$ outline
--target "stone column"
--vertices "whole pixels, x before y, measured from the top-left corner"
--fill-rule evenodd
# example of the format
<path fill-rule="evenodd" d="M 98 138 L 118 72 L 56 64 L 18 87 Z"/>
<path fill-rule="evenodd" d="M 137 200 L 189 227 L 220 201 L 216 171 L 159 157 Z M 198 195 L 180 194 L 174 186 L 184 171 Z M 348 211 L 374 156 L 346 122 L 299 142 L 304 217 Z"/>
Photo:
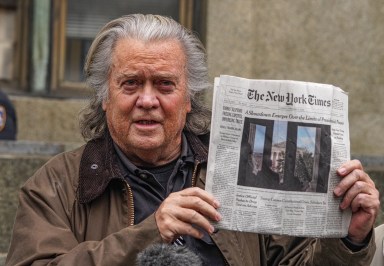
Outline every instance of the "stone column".
<path fill-rule="evenodd" d="M 50 43 L 50 30 L 51 20 L 50 22 L 51 0 L 34 0 L 33 8 L 33 23 L 31 39 L 32 44 L 32 48 L 31 55 L 32 53 L 31 74 L 31 88 L 32 92 L 41 93 L 48 91 L 48 81 L 49 65 Z"/>

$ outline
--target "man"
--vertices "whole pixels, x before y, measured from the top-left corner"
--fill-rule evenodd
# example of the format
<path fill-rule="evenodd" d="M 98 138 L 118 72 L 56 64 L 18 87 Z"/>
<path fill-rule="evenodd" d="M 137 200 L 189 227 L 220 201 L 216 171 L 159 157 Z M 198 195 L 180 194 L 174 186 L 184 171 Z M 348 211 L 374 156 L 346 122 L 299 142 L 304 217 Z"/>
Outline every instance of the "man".
<path fill-rule="evenodd" d="M 14 107 L 12 103 L 8 97 L 4 92 L 0 91 L 0 140 L 14 140 L 16 139 L 17 131 L 17 121 L 16 112 Z"/>
<path fill-rule="evenodd" d="M 53 265 L 133 265 L 139 253 L 156 243 L 177 243 L 185 246 L 197 254 L 206 265 L 368 265 L 375 250 L 372 235 L 372 227 L 379 208 L 378 192 L 373 183 L 357 161 L 346 162 L 338 171 L 342 180 L 335 190 L 335 195 L 343 198 L 341 209 L 352 208 L 353 214 L 348 237 L 344 239 L 311 239 L 282 236 L 271 236 L 214 229 L 210 222 L 220 220 L 219 203 L 215 198 L 204 190 L 207 154 L 207 136 L 210 114 L 199 96 L 208 86 L 204 47 L 193 34 L 171 19 L 152 15 L 130 15 L 110 22 L 100 32 L 91 46 L 85 68 L 88 85 L 95 90 L 95 96 L 84 113 L 81 125 L 83 136 L 89 140 L 86 145 L 74 151 L 58 155 L 35 173 L 21 189 L 19 206 L 14 227 L 13 235 L 6 265 L 48 264 Z"/>

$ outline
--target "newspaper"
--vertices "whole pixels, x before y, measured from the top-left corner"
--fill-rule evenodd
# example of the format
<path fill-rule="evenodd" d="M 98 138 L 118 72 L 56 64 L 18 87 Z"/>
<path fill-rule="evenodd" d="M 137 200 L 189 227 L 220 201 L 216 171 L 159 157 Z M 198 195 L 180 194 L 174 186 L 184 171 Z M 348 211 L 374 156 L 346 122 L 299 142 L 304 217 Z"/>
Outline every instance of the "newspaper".
<path fill-rule="evenodd" d="M 281 80 L 253 80 L 230 76 L 221 76 L 215 79 L 213 102 L 213 109 L 206 186 L 206 190 L 214 195 L 221 204 L 219 211 L 224 218 L 214 226 L 224 229 L 271 234 L 313 237 L 342 237 L 347 235 L 351 214 L 351 210 L 343 211 L 339 209 L 340 199 L 334 197 L 333 190 L 340 180 L 336 173 L 338 167 L 350 158 L 348 111 L 348 96 L 342 89 L 329 85 L 305 82 Z"/>

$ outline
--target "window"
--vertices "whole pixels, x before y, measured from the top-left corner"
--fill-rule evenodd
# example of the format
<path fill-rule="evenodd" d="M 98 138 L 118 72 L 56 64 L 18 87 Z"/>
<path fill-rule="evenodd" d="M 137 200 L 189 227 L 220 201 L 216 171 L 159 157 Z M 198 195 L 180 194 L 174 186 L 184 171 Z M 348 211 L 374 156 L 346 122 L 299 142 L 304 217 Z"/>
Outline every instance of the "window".
<path fill-rule="evenodd" d="M 99 29 L 109 21 L 120 16 L 133 13 L 151 13 L 169 16 L 196 32 L 204 44 L 205 36 L 205 17 L 207 0 L 111 0 L 107 1 L 101 0 L 62 0 L 58 1 L 50 0 L 0 0 L 0 23 L 0 28 L 0 83 L 1 87 L 7 86 L 12 90 L 28 92 L 40 95 L 65 96 L 75 97 L 89 94 L 84 85 L 83 67 L 88 48 Z M 8 36 L 4 36 L 4 32 L 14 34 L 14 40 Z M 10 22 L 15 19 L 14 25 Z M 6 54 L 7 58 L 1 56 Z"/>
<path fill-rule="evenodd" d="M 11 81 L 14 76 L 14 58 L 16 55 L 14 50 L 15 42 L 16 18 L 16 4 L 14 1 L 6 0 L 0 0 L 0 81 Z"/>
<path fill-rule="evenodd" d="M 154 0 L 112 0 L 108 1 L 100 0 L 66 0 L 62 1 L 53 1 L 54 5 L 54 19 L 52 55 L 52 59 L 51 88 L 56 91 L 64 91 L 79 90 L 84 91 L 83 76 L 83 68 L 86 55 L 93 39 L 102 26 L 112 19 L 117 18 L 123 15 L 135 13 L 154 14 L 169 16 L 197 32 L 202 36 L 204 35 L 204 18 L 205 2 L 193 0 L 164 0 L 160 1 Z"/>

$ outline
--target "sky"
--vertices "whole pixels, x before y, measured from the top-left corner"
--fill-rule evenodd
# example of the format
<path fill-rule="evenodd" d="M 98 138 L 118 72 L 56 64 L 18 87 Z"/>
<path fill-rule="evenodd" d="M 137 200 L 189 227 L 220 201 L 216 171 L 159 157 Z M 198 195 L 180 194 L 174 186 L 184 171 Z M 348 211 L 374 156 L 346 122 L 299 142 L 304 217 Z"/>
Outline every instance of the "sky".
<path fill-rule="evenodd" d="M 316 132 L 316 128 L 314 127 L 307 127 L 299 126 L 298 129 L 297 141 L 297 145 L 298 147 L 307 149 L 307 151 L 311 152 L 313 155 L 315 150 Z"/>
<path fill-rule="evenodd" d="M 297 139 L 297 146 L 301 148 L 307 149 L 309 152 L 314 153 L 315 148 L 316 132 L 316 127 L 310 127 L 298 126 Z M 275 121 L 274 124 L 273 137 L 272 144 L 280 143 L 281 142 L 286 141 L 287 137 L 287 121 Z M 262 153 L 264 148 L 265 137 L 266 127 L 261 125 L 256 125 L 256 129 L 254 147 L 254 153 Z"/>
<path fill-rule="evenodd" d="M 254 145 L 254 153 L 263 153 L 265 137 L 266 126 L 256 125 L 256 129 Z"/>

